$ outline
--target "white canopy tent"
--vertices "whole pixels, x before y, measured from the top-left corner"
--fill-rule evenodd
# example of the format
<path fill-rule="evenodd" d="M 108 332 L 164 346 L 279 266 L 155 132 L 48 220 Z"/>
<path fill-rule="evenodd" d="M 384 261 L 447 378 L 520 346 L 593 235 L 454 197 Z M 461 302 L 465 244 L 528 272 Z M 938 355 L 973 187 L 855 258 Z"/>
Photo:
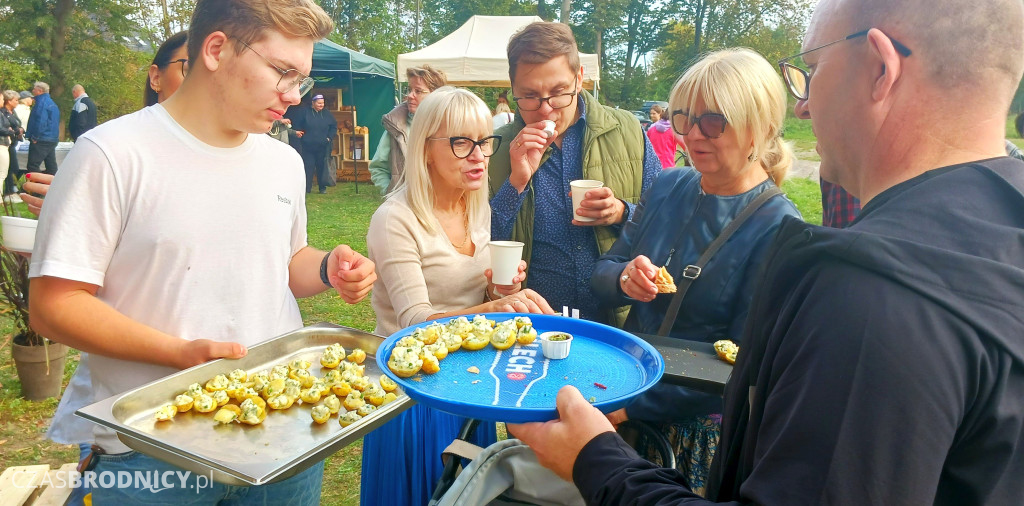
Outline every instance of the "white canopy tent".
<path fill-rule="evenodd" d="M 510 38 L 525 25 L 544 20 L 537 16 L 485 16 L 475 15 L 458 29 L 435 43 L 419 50 L 399 55 L 397 59 L 397 77 L 400 82 L 407 82 L 406 69 L 427 64 L 446 72 L 450 84 L 461 86 L 510 87 L 508 73 L 507 46 Z M 588 89 L 599 88 L 599 67 L 597 55 L 580 53 L 584 76 L 584 87 Z"/>

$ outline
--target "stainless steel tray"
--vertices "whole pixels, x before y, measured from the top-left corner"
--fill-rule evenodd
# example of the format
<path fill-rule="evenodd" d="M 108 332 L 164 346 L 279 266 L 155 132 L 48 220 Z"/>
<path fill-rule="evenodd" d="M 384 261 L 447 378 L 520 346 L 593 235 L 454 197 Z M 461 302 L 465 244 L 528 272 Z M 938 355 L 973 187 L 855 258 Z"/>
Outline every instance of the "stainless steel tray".
<path fill-rule="evenodd" d="M 382 406 L 370 415 L 347 427 L 341 427 L 336 415 L 323 425 L 312 422 L 309 405 L 297 404 L 286 411 L 271 411 L 263 423 L 256 426 L 233 424 L 222 426 L 213 420 L 212 414 L 181 413 L 171 422 L 156 424 L 154 412 L 195 382 L 203 384 L 212 377 L 240 368 L 252 373 L 297 359 L 308 360 L 312 365 L 310 371 L 321 377 L 319 359 L 324 348 L 337 341 L 348 350 L 358 346 L 367 352 L 365 374 L 375 381 L 380 374 L 374 355 L 383 338 L 354 329 L 321 323 L 286 334 L 249 348 L 247 356 L 238 360 L 217 360 L 188 369 L 80 409 L 75 414 L 116 431 L 120 440 L 130 448 L 196 473 L 212 476 L 215 481 L 231 485 L 259 485 L 286 479 L 333 454 L 389 420 L 412 405 L 412 401 L 399 389 L 397 400 Z"/>

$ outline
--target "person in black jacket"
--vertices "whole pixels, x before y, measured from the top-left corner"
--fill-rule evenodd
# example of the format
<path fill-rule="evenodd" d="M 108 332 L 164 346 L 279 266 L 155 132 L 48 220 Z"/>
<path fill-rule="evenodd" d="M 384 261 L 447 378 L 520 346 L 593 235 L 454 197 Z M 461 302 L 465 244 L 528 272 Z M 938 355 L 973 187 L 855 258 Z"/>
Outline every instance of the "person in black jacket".
<path fill-rule="evenodd" d="M 0 181 L 6 180 L 8 172 L 10 160 L 10 152 L 9 147 L 17 136 L 18 132 L 17 127 L 12 124 L 10 118 L 15 116 L 4 107 L 0 107 L 0 138 Z"/>
<path fill-rule="evenodd" d="M 95 103 L 86 93 L 84 87 L 80 84 L 75 84 L 72 89 L 72 95 L 74 99 L 68 125 L 68 132 L 73 141 L 89 130 L 97 126 L 97 108 Z"/>
<path fill-rule="evenodd" d="M 19 101 L 19 94 L 12 90 L 5 90 L 0 101 L 0 114 L 6 119 L 11 131 L 8 135 L 9 144 L 6 148 L 0 147 L 7 150 L 9 158 L 9 166 L 6 177 L 2 179 L 3 183 L 2 193 L 6 195 L 18 192 L 17 181 L 19 174 L 19 165 L 16 153 L 16 148 L 18 141 L 22 140 L 24 131 L 20 118 L 14 111 Z"/>
<path fill-rule="evenodd" d="M 744 331 L 743 345 L 725 391 L 722 436 L 704 499 L 686 488 L 676 470 L 660 469 L 642 459 L 615 434 L 611 424 L 572 387 L 564 387 L 558 398 L 560 420 L 543 424 L 509 425 L 509 431 L 536 450 L 540 462 L 576 484 L 588 504 L 767 504 L 1020 505 L 1024 492 L 1024 340 L 1024 162 L 1006 157 L 1003 142 L 1007 110 L 1024 70 L 1024 4 L 1016 0 L 821 0 L 814 11 L 801 55 L 813 77 L 792 58 L 780 61 L 800 118 L 812 119 L 821 158 L 821 176 L 844 187 L 865 204 L 851 228 L 836 231 L 787 218 L 767 255 Z M 956 18 L 957 30 L 935 31 L 942 21 Z"/>
<path fill-rule="evenodd" d="M 331 143 L 337 132 L 337 122 L 333 115 L 330 111 L 324 111 L 324 99 L 323 95 L 318 94 L 312 97 L 312 108 L 301 110 L 293 126 L 296 131 L 296 135 L 301 139 L 301 154 L 305 168 L 306 180 L 306 192 L 311 193 L 314 174 L 316 175 L 320 194 L 326 193 L 328 174 L 327 156 L 330 152 Z"/>

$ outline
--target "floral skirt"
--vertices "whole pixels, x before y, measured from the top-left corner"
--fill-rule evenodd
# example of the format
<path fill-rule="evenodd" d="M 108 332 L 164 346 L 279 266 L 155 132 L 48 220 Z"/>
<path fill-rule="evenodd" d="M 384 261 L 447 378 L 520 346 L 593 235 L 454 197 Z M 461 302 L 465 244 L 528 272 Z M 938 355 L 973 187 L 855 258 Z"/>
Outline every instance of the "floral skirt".
<path fill-rule="evenodd" d="M 668 440 L 676 456 L 677 468 L 683 475 L 691 491 L 702 496 L 706 495 L 706 484 L 713 458 L 718 446 L 721 433 L 721 413 L 693 418 L 683 423 L 669 424 L 656 424 L 656 426 Z M 648 445 L 638 445 L 638 453 L 651 461 L 659 458 L 656 450 Z"/>

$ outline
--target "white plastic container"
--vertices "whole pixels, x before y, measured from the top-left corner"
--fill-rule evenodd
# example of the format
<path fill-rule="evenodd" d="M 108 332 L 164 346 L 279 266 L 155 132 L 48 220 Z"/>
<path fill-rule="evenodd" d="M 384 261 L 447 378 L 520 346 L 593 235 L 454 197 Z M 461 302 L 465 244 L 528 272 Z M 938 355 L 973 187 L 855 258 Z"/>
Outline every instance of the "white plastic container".
<path fill-rule="evenodd" d="M 570 352 L 571 344 L 573 339 L 572 335 L 565 332 L 552 331 L 542 333 L 539 337 L 541 344 L 543 354 L 546 358 L 558 360 L 567 358 Z M 568 336 L 568 339 L 555 341 L 550 340 L 550 336 L 563 335 Z"/>
<path fill-rule="evenodd" d="M 33 251 L 37 224 L 37 220 L 25 218 L 8 216 L 0 216 L 0 226 L 2 226 L 2 239 L 4 247 L 15 252 L 30 253 Z"/>

